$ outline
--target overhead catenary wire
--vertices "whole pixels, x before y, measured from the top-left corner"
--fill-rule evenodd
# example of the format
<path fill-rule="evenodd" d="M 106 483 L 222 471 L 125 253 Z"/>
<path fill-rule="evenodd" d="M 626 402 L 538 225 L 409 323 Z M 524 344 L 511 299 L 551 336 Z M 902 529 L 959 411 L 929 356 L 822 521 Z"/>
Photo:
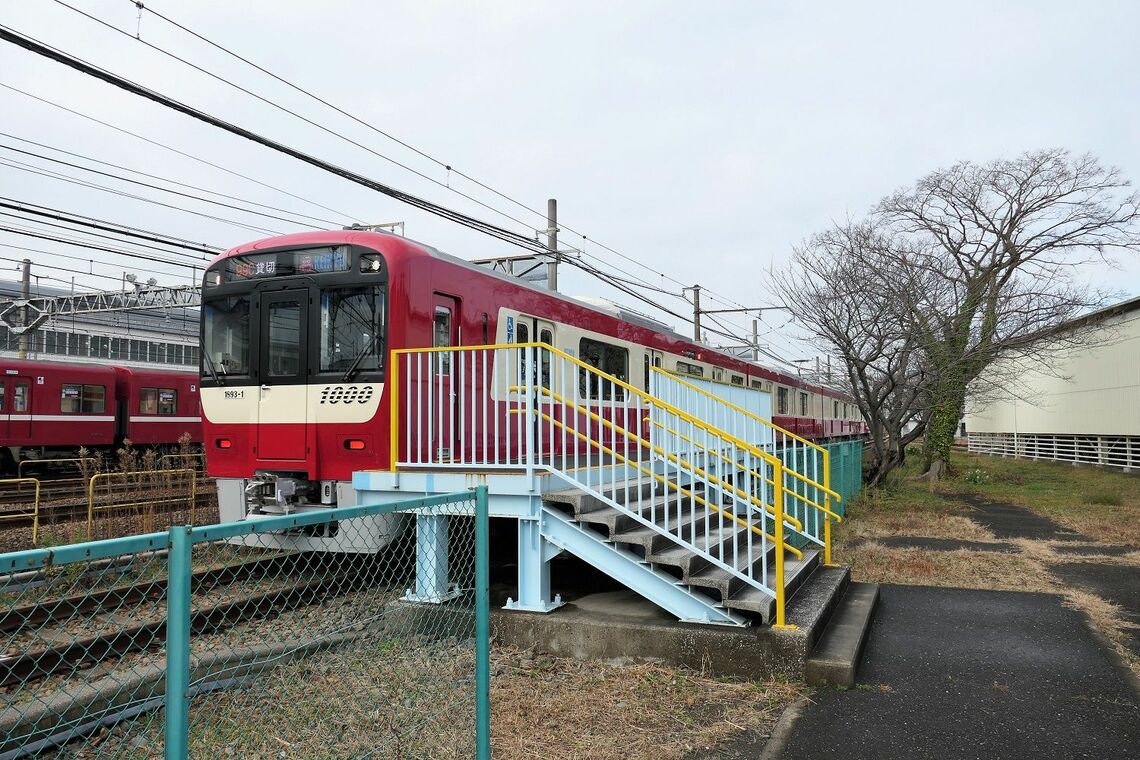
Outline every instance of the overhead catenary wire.
<path fill-rule="evenodd" d="M 110 30 L 142 44 L 166 57 L 177 61 L 227 86 L 246 94 L 271 107 L 288 114 L 328 134 L 355 146 L 377 157 L 440 187 L 451 190 L 446 184 L 403 163 L 335 131 L 328 127 L 237 84 L 224 77 L 130 33 L 108 22 L 60 0 L 55 0 L 56 3 Z M 453 190 L 459 195 L 483 208 L 530 229 L 534 228 L 525 222 L 458 190 Z"/>
<path fill-rule="evenodd" d="M 310 223 L 299 219 L 280 216 L 180 191 L 141 181 L 113 173 L 95 169 L 35 152 L 0 143 L 1 149 L 47 161 L 100 176 L 178 196 L 265 218 L 297 225 L 305 228 L 312 227 Z M 233 197 L 203 188 L 174 181 L 167 178 L 157 177 L 165 181 L 192 188 L 204 192 L 216 194 L 229 198 Z M 137 171 L 116 165 L 110 164 L 126 171 Z M 253 202 L 234 198 L 248 204 Z M 83 158 L 94 162 L 98 159 Z M 156 177 L 149 174 L 145 176 Z M 330 223 L 338 225 L 335 221 Z"/>
<path fill-rule="evenodd" d="M 68 150 L 1 131 L 0 136 L 15 140 L 103 166 L 117 169 L 186 188 L 270 210 L 293 215 L 299 218 L 324 224 L 338 226 L 344 225 L 345 220 L 332 220 L 270 205 L 166 177 Z M 60 163 L 71 166 L 72 164 L 43 156 L 30 151 L 18 151 L 30 155 L 56 160 Z M 20 150 L 0 143 L 0 147 L 15 151 Z M 292 219 L 269 216 L 284 221 L 296 221 Z"/>
<path fill-rule="evenodd" d="M 222 247 L 204 243 L 198 243 L 169 235 L 92 217 L 82 215 L 7 197 L 0 195 L 0 207 L 16 210 L 26 214 L 44 217 L 114 233 L 122 236 L 157 242 L 170 246 L 212 255 L 223 251 Z"/>
<path fill-rule="evenodd" d="M 348 219 L 357 218 L 352 215 L 324 205 L 316 201 L 293 193 L 283 188 L 262 181 L 167 144 L 153 139 L 77 110 L 49 100 L 0 81 L 1 87 L 25 96 L 43 104 L 89 121 L 164 150 L 268 189 Z"/>
<path fill-rule="evenodd" d="M 6 166 L 37 175 L 104 192 L 209 219 L 234 226 L 252 232 L 273 235 L 282 234 L 277 230 L 269 229 L 230 219 L 166 203 L 88 181 L 26 163 L 0 158 L 0 165 Z"/>
<path fill-rule="evenodd" d="M 538 241 L 392 187 L 306 153 L 214 116 L 71 55 L 26 35 L 19 33 L 4 25 L 0 25 L 0 40 L 6 41 L 92 77 L 243 138 L 327 171 L 416 207 L 536 253 L 548 253 L 546 247 Z"/>
<path fill-rule="evenodd" d="M 147 253 L 122 250 L 101 245 L 69 239 L 55 235 L 50 235 L 32 230 L 18 228 L 5 224 L 0 224 L 0 231 L 18 235 L 56 242 L 92 250 L 97 250 L 168 265 L 185 268 L 192 268 L 196 265 L 183 261 L 161 259 Z"/>
<path fill-rule="evenodd" d="M 172 250 L 136 241 L 125 241 L 112 235 L 108 235 L 88 230 L 78 230 L 64 225 L 38 218 L 31 218 L 7 211 L 0 211 L 0 216 L 18 220 L 25 223 L 30 222 L 43 226 L 59 229 L 74 234 L 80 234 L 88 237 L 109 240 L 115 243 L 128 242 L 136 247 L 143 248 L 165 254 L 181 256 L 203 264 L 213 258 L 205 255 L 196 255 L 178 250 Z M 8 204 L 0 204 L 1 207 Z"/>
<path fill-rule="evenodd" d="M 188 35 L 249 66 L 291 89 L 319 103 L 341 115 L 430 161 L 449 172 L 461 177 L 502 199 L 541 218 L 545 218 L 547 212 L 535 208 L 499 190 L 456 168 L 452 163 L 440 159 L 385 130 L 384 130 L 247 58 L 180 23 L 150 6 L 136 0 L 127 0 L 139 9 L 140 13 L 148 13 Z M 594 239 L 566 224 L 559 222 L 559 228 L 578 236 L 617 256 L 682 287 L 688 285 L 673 277 Z M 703 291 L 712 299 L 723 304 L 745 308 L 742 304 L 719 295 L 714 291 L 704 287 Z M 134 38 L 153 48 L 157 47 L 135 36 L 109 25 L 124 35 Z M 644 286 L 654 287 L 641 280 Z M 55 0 L 62 5 L 68 5 L 60 0 Z M 671 292 L 656 287 L 660 292 Z"/>
<path fill-rule="evenodd" d="M 550 253 L 539 242 L 517 234 L 395 189 L 298 151 L 188 106 L 31 38 L 0 25 L 0 37 L 41 55 L 99 79 L 225 130 L 379 191 L 418 207 L 537 253 Z M 602 278 L 606 282 L 660 310 L 660 304 L 630 292 L 629 287 L 617 287 L 615 280 Z M 689 321 L 687 317 L 670 310 L 662 310 L 684 321 Z M 739 335 L 712 330 L 735 340 L 741 339 Z M 613 251 L 608 246 L 598 246 Z M 640 266 L 640 262 L 629 259 Z"/>
<path fill-rule="evenodd" d="M 545 218 L 545 211 L 533 207 L 485 183 L 387 131 L 382 129 L 306 89 L 180 23 L 149 6 L 135 0 L 127 0 L 139 8 L 140 13 L 148 13 L 188 35 L 255 69 L 278 82 L 432 162 L 449 173 L 453 173 L 508 202 L 541 218 Z M 581 237 L 583 241 L 589 240 L 599 247 L 683 288 L 688 285 L 673 277 L 594 239 L 564 223 L 559 223 L 561 229 Z M 631 273 L 616 267 L 613 263 L 591 256 L 594 260 L 620 271 L 636 280 L 642 287 L 679 297 L 677 293 L 653 285 Z M 739 302 L 721 295 L 706 286 L 703 291 L 710 300 L 729 306 L 747 308 Z M 742 326 L 727 320 L 738 329 L 745 330 Z M 129 33 L 119 31 L 130 38 Z"/>
<path fill-rule="evenodd" d="M 489 205 L 444 183 L 354 140 L 349 138 L 290 109 L 235 83 L 229 79 L 185 59 L 60 0 L 54 0 L 59 4 L 121 35 L 133 39 L 162 54 L 279 110 L 286 113 L 418 176 L 519 224 L 533 230 L 527 222 Z M 347 117 L 410 149 L 450 171 L 451 167 L 385 132 L 368 124 L 354 115 L 299 87 L 256 64 L 163 17 L 163 20 L 202 40 Z M 665 290 L 598 257 L 591 256 L 583 250 L 578 250 L 579 255 L 588 256 L 600 264 L 614 268 L 639 282 L 642 287 L 679 298 L 684 298 L 682 294 Z M 539 212 L 464 174 L 459 173 L 470 181 L 533 213 Z M 607 246 L 599 245 L 613 253 L 663 277 L 667 276 Z M 564 225 L 564 229 L 581 235 L 584 242 L 588 239 L 584 233 L 579 233 Z M 139 4 L 140 10 L 149 10 Z M 680 286 L 680 281 L 673 279 Z"/>

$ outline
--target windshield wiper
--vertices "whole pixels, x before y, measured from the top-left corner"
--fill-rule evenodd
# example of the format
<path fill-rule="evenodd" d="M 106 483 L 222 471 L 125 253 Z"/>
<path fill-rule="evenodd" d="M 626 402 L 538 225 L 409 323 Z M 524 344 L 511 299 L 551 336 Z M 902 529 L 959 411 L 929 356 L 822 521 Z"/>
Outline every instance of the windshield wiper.
<path fill-rule="evenodd" d="M 343 376 L 342 377 L 342 382 L 348 382 L 355 374 L 359 366 L 363 359 L 375 350 L 375 344 L 372 343 L 359 352 L 357 354 Z"/>
<path fill-rule="evenodd" d="M 205 360 L 204 364 L 214 382 L 220 386 L 224 386 L 225 382 L 220 377 L 216 370 L 213 362 L 208 351 L 203 351 L 202 355 Z"/>

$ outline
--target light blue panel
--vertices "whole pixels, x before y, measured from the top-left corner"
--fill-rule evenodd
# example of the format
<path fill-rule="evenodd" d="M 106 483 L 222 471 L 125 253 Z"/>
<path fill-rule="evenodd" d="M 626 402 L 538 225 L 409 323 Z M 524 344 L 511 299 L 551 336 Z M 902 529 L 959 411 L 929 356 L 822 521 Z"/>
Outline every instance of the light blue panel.
<path fill-rule="evenodd" d="M 449 588 L 449 545 L 448 516 L 436 514 L 417 514 L 416 522 L 416 586 L 414 591 L 404 596 L 408 601 L 440 603 L 455 597 L 460 592 Z"/>

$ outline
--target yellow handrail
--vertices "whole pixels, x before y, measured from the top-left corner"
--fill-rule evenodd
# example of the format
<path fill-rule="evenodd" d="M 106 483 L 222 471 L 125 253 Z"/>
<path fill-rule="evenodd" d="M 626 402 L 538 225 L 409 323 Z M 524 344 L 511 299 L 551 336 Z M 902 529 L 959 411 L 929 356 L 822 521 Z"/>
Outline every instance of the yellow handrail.
<path fill-rule="evenodd" d="M 649 449 L 655 453 L 668 459 L 676 464 L 689 470 L 694 474 L 726 489 L 731 489 L 736 496 L 748 499 L 750 503 L 761 508 L 774 518 L 776 513 L 761 500 L 732 485 L 727 484 L 718 477 L 691 463 L 683 460 L 677 456 L 604 418 L 589 409 L 569 400 L 550 389 L 544 387 L 539 390 L 562 405 L 567 406 L 625 437 L 640 447 Z M 785 515 L 785 520 L 794 526 L 797 531 L 802 531 L 802 523 L 792 515 Z M 757 473 L 752 473 L 774 486 L 774 481 L 767 479 Z M 519 386 L 512 386 L 509 390 L 518 392 Z M 714 453 L 711 449 L 703 448 L 709 453 Z"/>
<path fill-rule="evenodd" d="M 697 502 L 744 527 L 776 544 L 776 537 L 740 518 L 730 514 L 721 507 L 710 502 L 702 497 L 657 473 L 647 468 L 605 445 L 568 426 L 565 422 L 555 419 L 544 412 L 535 411 L 541 418 L 568 432 L 604 453 L 632 466 L 643 474 L 648 475 L 667 488 L 671 487 L 681 494 Z M 795 555 L 797 559 L 802 559 L 803 555 L 801 551 L 786 542 L 781 545 L 783 549 Z M 524 414 L 527 410 L 513 410 Z M 782 531 L 778 531 L 776 535 L 782 535 Z M 782 561 L 777 563 L 782 569 Z M 778 522 L 773 518 L 773 523 Z"/>
<path fill-rule="evenodd" d="M 754 413 L 700 387 L 687 381 L 678 375 L 660 367 L 651 367 L 651 370 L 662 374 L 692 390 L 722 403 L 732 409 L 766 425 L 771 428 L 822 452 L 828 452 L 825 448 L 768 420 Z"/>
<path fill-rule="evenodd" d="M 795 470 L 785 470 L 809 486 L 825 491 L 824 506 L 811 502 L 812 506 L 825 512 L 824 539 L 824 565 L 833 566 L 831 554 L 831 518 L 842 521 L 838 514 L 830 510 L 829 499 L 833 497 L 837 502 L 842 500 L 842 496 L 830 488 L 830 453 L 828 449 L 779 426 L 748 410 L 702 388 L 660 367 L 649 368 L 700 394 L 724 404 L 731 409 L 765 425 L 774 431 L 779 432 L 822 453 L 824 482 L 820 484 L 803 476 Z M 789 491 L 801 499 L 799 495 Z"/>
<path fill-rule="evenodd" d="M 21 486 L 26 483 L 34 484 L 33 508 L 32 510 L 33 522 L 32 541 L 33 545 L 38 545 L 39 520 L 41 491 L 41 482 L 38 478 L 25 477 L 21 476 L 19 477 L 0 480 L 0 485 L 14 485 Z M 0 521 L 23 519 L 27 517 L 26 513 L 0 516 Z"/>
<path fill-rule="evenodd" d="M 775 488 L 775 481 L 749 468 L 739 461 L 735 461 L 715 450 L 701 444 L 689 437 L 652 418 L 644 418 L 650 423 L 661 428 L 667 433 L 678 437 L 710 454 L 714 455 L 729 464 L 733 464 L 739 469 L 752 475 Z M 826 507 L 802 495 L 796 493 L 786 486 L 783 486 L 784 491 L 796 499 L 834 518 L 838 522 L 842 522 L 843 518 Z M 793 525 L 798 531 L 802 531 L 802 525 L 797 519 L 790 515 L 786 515 L 786 520 Z"/>

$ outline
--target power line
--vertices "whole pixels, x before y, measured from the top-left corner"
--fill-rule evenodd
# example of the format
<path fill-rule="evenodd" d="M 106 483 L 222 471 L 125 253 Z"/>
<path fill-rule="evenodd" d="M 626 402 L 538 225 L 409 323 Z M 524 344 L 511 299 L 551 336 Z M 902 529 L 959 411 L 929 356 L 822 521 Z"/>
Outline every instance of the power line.
<path fill-rule="evenodd" d="M 402 191 L 303 152 L 202 111 L 47 45 L 35 39 L 16 32 L 0 24 L 0 39 L 6 41 L 92 77 L 226 131 L 339 176 L 408 204 L 534 252 L 547 253 L 547 248 L 538 241 Z"/>
<path fill-rule="evenodd" d="M 154 146 L 266 188 L 348 219 L 354 219 L 353 215 L 329 207 L 279 187 L 261 181 L 195 155 L 79 111 L 48 100 L 8 84 L 0 82 L 1 87 L 25 96 L 43 104 L 92 122 L 147 143 Z"/>
<path fill-rule="evenodd" d="M 65 225 L 37 218 L 30 218 L 6 211 L 0 211 L 0 216 L 12 218 L 25 223 L 29 222 L 48 227 L 60 229 L 73 234 L 80 234 L 92 238 L 97 238 L 109 240 L 115 243 L 123 243 L 124 241 L 116 237 L 86 230 L 77 230 Z M 197 256 L 181 251 L 175 251 L 134 241 L 127 241 L 136 246 L 165 254 L 182 256 L 191 259 L 196 262 L 202 262 L 202 266 L 213 257 L 203 256 Z M 0 203 L 0 207 L 10 205 Z"/>
<path fill-rule="evenodd" d="M 142 12 L 147 12 L 170 25 L 281 83 L 424 158 L 520 208 L 545 219 L 545 212 L 534 208 L 485 183 L 386 131 L 381 129 L 323 98 L 157 11 L 134 0 L 128 0 Z M 591 240 L 599 247 L 682 287 L 686 284 L 596 240 Z M 726 305 L 744 307 L 740 303 L 722 296 L 707 288 L 703 289 L 710 298 Z M 565 231 L 578 235 L 585 241 L 590 240 L 586 235 L 565 224 L 559 224 Z M 636 278 L 646 287 L 665 293 L 669 292 L 651 285 L 640 278 Z M 95 19 L 130 38 L 132 35 L 102 21 Z M 138 40 L 155 49 L 160 49 L 136 36 Z M 68 4 L 55 0 L 64 6 Z"/>
<path fill-rule="evenodd" d="M 485 209 L 500 215 L 529 229 L 534 229 L 525 222 L 458 190 L 391 157 L 379 152 L 332 129 L 237 84 L 211 71 L 115 26 L 97 17 L 59 0 L 55 0 L 56 3 L 95 22 L 117 33 L 142 44 L 159 53 L 245 94 L 271 107 L 288 114 L 310 125 L 438 186 L 450 190 Z"/>
<path fill-rule="evenodd" d="M 195 215 L 241 228 L 251 232 L 274 235 L 283 234 L 279 231 L 264 228 L 230 219 L 188 209 L 130 193 L 124 191 L 90 182 L 58 172 L 29 164 L 8 159 L 0 159 L 0 164 L 12 168 L 53 179 L 143 202 Z"/>
<path fill-rule="evenodd" d="M 155 263 L 160 263 L 185 268 L 191 268 L 195 265 L 186 262 L 169 260 L 157 258 L 152 255 L 138 252 L 131 252 L 90 243 L 83 242 L 24 229 L 0 225 L 0 232 L 7 232 L 13 234 L 72 245 L 86 249 L 103 251 L 129 257 L 136 258 Z"/>
<path fill-rule="evenodd" d="M 208 198 L 167 188 L 116 174 L 95 169 L 1 143 L 0 149 L 33 157 L 78 170 L 186 198 L 266 218 L 306 227 L 312 226 L 303 220 L 279 216 Z M 256 205 L 262 205 L 236 198 L 203 188 L 162 177 L 142 173 L 135 170 L 84 156 L 80 156 L 86 160 L 111 166 L 198 190 Z M 6 135 L 0 131 L 0 135 Z"/>
<path fill-rule="evenodd" d="M 42 205 L 0 196 L 0 206 L 29 214 L 37 215 L 105 231 L 114 232 L 119 235 L 162 243 L 169 246 L 215 255 L 225 249 L 218 246 L 202 243 L 198 243 L 152 231 L 64 211 Z"/>
<path fill-rule="evenodd" d="M 1 136 L 101 165 L 125 171 L 145 177 L 166 182 L 178 186 L 202 192 L 278 212 L 295 215 L 304 219 L 337 226 L 344 226 L 344 220 L 331 220 L 266 204 L 203 187 L 165 177 L 67 150 L 0 131 Z M 25 154 L 47 158 L 31 152 Z M 12 150 L 19 150 L 8 146 L 0 146 Z M 296 221 L 288 219 L 280 219 L 284 221 Z M 72 165 L 65 162 L 58 161 L 66 165 Z"/>

